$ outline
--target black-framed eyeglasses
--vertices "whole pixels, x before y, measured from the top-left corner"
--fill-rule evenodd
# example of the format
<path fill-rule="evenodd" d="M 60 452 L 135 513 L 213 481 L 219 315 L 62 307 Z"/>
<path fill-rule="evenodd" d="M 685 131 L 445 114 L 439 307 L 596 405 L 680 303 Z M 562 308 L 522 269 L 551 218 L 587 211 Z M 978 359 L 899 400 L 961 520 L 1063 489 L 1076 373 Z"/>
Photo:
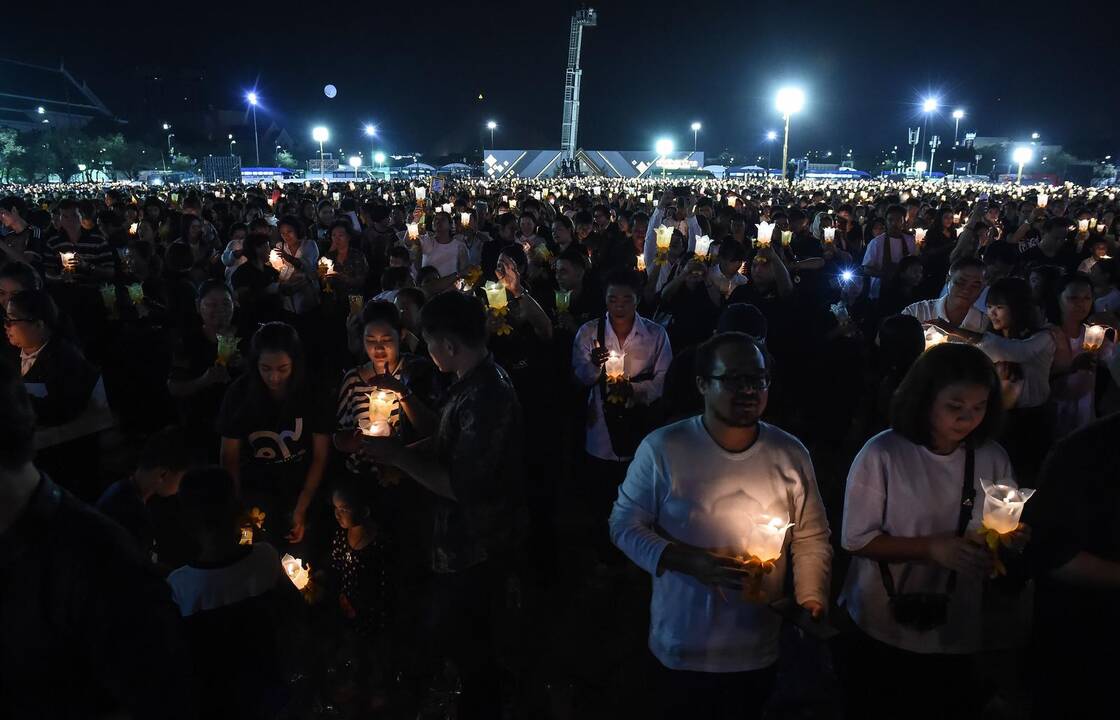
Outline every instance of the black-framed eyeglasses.
<path fill-rule="evenodd" d="M 771 381 L 769 374 L 765 373 L 761 374 L 735 374 L 713 375 L 706 376 L 707 380 L 718 381 L 727 388 L 735 390 L 740 389 L 751 389 L 757 391 L 762 391 L 766 390 L 770 387 Z"/>

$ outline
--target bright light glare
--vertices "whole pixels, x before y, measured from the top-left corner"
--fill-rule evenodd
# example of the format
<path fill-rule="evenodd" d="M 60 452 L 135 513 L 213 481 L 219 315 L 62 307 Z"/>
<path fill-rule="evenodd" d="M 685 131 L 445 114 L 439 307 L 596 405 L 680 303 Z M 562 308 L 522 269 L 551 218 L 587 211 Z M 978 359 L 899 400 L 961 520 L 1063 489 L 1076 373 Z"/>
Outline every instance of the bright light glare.
<path fill-rule="evenodd" d="M 778 91 L 776 98 L 776 106 L 779 112 L 785 115 L 790 115 L 795 114 L 803 108 L 805 101 L 805 94 L 800 88 L 792 87 L 784 87 Z"/>
<path fill-rule="evenodd" d="M 663 138 L 656 141 L 655 148 L 656 153 L 663 156 L 672 153 L 674 149 L 674 145 L 671 139 Z"/>
<path fill-rule="evenodd" d="M 1013 159 L 1015 163 L 1023 165 L 1030 163 L 1033 158 L 1033 151 L 1031 148 L 1024 146 L 1019 146 L 1013 152 Z"/>
<path fill-rule="evenodd" d="M 37 109 L 37 113 L 40 114 L 45 114 L 45 108 L 42 106 L 38 106 Z"/>
<path fill-rule="evenodd" d="M 958 109 L 953 111 L 952 117 L 957 120 L 962 119 L 965 114 L 962 109 Z"/>
<path fill-rule="evenodd" d="M 376 126 L 369 124 L 365 124 L 364 131 L 366 135 L 371 137 L 376 134 Z"/>
<path fill-rule="evenodd" d="M 491 120 L 487 122 L 487 129 L 492 130 L 496 129 L 497 128 L 497 124 L 496 122 Z"/>
<path fill-rule="evenodd" d="M 323 126 L 317 126 L 313 128 L 312 135 L 314 141 L 322 143 L 329 140 L 329 129 Z"/>
<path fill-rule="evenodd" d="M 938 108 L 939 103 L 937 98 L 930 97 L 923 100 L 922 107 L 923 112 L 929 113 L 934 111 Z"/>
<path fill-rule="evenodd" d="M 854 277 L 854 273 L 850 270 L 844 270 L 841 274 L 841 280 L 846 283 L 851 281 Z"/>
<path fill-rule="evenodd" d="M 383 152 L 376 152 L 374 155 L 375 162 L 379 165 L 384 164 L 386 157 Z"/>
<path fill-rule="evenodd" d="M 766 135 L 767 140 L 771 141 L 776 140 L 778 134 L 774 131 L 768 131 Z"/>
<path fill-rule="evenodd" d="M 361 158 L 357 156 L 352 156 L 348 158 L 348 163 L 351 167 L 356 168 L 360 167 L 362 162 Z"/>
<path fill-rule="evenodd" d="M 918 172 L 924 172 L 928 167 L 927 162 L 923 161 L 917 161 L 914 166 Z"/>
<path fill-rule="evenodd" d="M 702 126 L 700 122 L 695 122 L 691 124 L 691 130 L 695 132 L 700 130 Z"/>
<path fill-rule="evenodd" d="M 248 92 L 247 99 L 250 104 L 254 106 L 258 104 L 258 95 L 254 92 Z"/>

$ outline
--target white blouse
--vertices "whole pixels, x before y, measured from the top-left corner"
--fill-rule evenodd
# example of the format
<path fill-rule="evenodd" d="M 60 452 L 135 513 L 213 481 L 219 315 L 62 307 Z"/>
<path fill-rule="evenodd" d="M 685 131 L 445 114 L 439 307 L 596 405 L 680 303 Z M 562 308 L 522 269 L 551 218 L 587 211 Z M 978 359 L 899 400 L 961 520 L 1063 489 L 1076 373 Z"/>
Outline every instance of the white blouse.
<path fill-rule="evenodd" d="M 1009 339 L 991 332 L 985 333 L 977 346 L 986 353 L 993 362 L 1013 362 L 1021 365 L 1023 376 L 1021 394 L 1016 405 L 1017 408 L 1031 408 L 1043 405 L 1050 397 L 1050 386 L 1049 377 L 1056 346 L 1051 331 L 1044 329 L 1025 339 Z"/>

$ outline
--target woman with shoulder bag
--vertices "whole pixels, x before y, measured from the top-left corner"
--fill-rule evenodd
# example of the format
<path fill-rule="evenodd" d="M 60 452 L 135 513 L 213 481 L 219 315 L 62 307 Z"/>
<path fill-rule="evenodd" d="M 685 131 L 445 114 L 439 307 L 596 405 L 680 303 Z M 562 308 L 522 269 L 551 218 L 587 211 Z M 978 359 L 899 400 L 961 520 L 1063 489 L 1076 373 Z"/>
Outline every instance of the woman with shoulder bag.
<path fill-rule="evenodd" d="M 999 382 L 993 363 L 979 349 L 959 344 L 942 344 L 926 352 L 914 364 L 894 394 L 890 428 L 871 439 L 856 457 L 847 480 L 841 545 L 854 556 L 839 600 L 857 627 L 841 648 L 845 657 L 837 664 L 848 683 L 848 717 L 963 718 L 978 715 L 982 701 L 979 684 L 973 677 L 973 657 L 985 647 L 982 605 L 985 581 L 994 571 L 993 557 L 978 532 L 984 495 L 980 481 L 1008 482 L 1012 474 L 1007 454 L 994 440 L 1003 416 Z M 1022 551 L 1029 534 L 1023 525 L 1010 535 L 1010 552 Z"/>

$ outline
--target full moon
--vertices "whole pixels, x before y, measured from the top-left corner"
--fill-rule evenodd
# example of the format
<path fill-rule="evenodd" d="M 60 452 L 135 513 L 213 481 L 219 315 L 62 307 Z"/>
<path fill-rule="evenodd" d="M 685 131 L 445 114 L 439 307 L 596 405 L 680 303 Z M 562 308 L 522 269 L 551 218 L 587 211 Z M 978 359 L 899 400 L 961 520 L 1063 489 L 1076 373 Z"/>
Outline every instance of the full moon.
<path fill-rule="evenodd" d="M 327 98 L 333 98 L 337 95 L 337 89 L 333 84 L 329 84 L 324 87 L 323 91 Z"/>

